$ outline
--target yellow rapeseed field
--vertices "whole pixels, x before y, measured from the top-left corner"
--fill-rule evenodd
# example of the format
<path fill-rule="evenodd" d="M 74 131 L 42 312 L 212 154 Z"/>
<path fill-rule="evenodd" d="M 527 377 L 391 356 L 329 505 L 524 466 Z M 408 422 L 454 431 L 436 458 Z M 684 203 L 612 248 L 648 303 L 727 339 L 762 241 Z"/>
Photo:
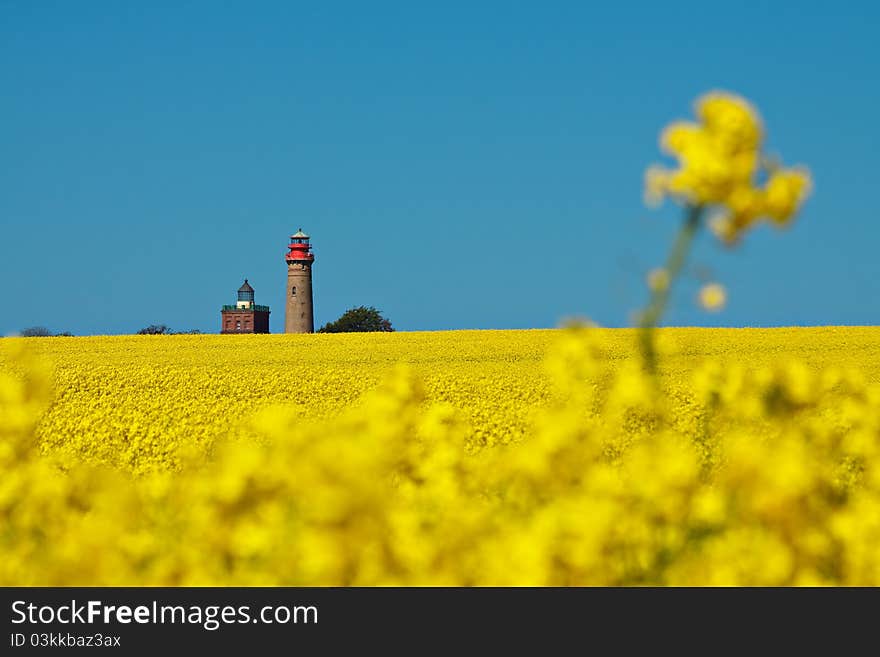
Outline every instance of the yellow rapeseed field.
<path fill-rule="evenodd" d="M 592 329 L 280 336 L 137 336 L 0 340 L 0 584 L 814 584 L 879 584 L 880 572 L 880 328 L 803 328 L 799 329 L 659 329 L 659 386 L 641 373 L 636 330 Z"/>

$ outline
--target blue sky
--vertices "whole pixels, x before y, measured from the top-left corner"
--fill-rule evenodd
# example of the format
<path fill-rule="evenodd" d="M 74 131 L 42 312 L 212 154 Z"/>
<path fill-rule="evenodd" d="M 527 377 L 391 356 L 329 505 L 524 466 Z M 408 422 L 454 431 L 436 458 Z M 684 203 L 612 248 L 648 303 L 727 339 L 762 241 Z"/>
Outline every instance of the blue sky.
<path fill-rule="evenodd" d="M 642 170 L 660 159 L 656 135 L 669 120 L 689 117 L 695 97 L 717 87 L 741 93 L 760 107 L 768 132 L 768 149 L 813 170 L 815 193 L 790 231 L 760 228 L 737 250 L 722 249 L 704 234 L 692 259 L 689 277 L 677 291 L 667 324 L 744 326 L 880 324 L 880 228 L 877 220 L 880 66 L 878 3 L 534 2 L 312 2 L 48 2 L 0 0 L 0 223 L 0 278 L 5 286 L 0 335 L 36 325 L 77 334 L 130 333 L 155 322 L 180 330 L 219 331 L 219 306 L 232 302 L 244 276 L 255 286 L 257 302 L 272 306 L 271 332 L 283 331 L 286 238 L 301 226 L 313 237 L 316 324 L 321 325 L 355 305 L 375 305 L 401 330 L 552 327 L 568 316 L 585 315 L 606 326 L 625 326 L 645 298 L 644 273 L 662 262 L 680 216 L 678 208 L 646 209 L 642 203 Z M 729 288 L 729 305 L 720 314 L 707 314 L 693 303 L 700 276 L 718 280 Z"/>

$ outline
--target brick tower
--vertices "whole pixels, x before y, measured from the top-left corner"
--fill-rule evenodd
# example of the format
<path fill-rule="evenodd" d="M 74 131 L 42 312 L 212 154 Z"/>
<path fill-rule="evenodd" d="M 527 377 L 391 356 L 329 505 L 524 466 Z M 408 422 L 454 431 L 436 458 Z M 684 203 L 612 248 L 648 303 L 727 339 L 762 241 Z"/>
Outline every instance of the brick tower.
<path fill-rule="evenodd" d="M 314 333 L 312 286 L 312 266 L 314 259 L 309 242 L 309 237 L 300 228 L 297 233 L 291 236 L 286 261 L 288 266 L 287 279 L 285 333 Z"/>
<path fill-rule="evenodd" d="M 243 285 L 238 289 L 238 299 L 236 305 L 223 305 L 221 312 L 221 334 L 248 333 L 269 333 L 269 317 L 270 311 L 268 306 L 256 305 L 254 301 L 254 290 L 245 278 Z"/>

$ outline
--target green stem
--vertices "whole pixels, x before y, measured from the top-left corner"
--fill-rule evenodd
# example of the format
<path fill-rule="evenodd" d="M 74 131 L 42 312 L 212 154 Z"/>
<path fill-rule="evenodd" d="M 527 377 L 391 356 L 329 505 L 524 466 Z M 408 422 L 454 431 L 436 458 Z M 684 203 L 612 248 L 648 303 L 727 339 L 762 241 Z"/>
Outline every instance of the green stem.
<path fill-rule="evenodd" d="M 669 278 L 666 285 L 652 288 L 651 297 L 648 305 L 641 315 L 640 328 L 640 339 L 644 369 L 653 375 L 657 373 L 657 360 L 656 347 L 654 341 L 654 330 L 659 324 L 667 305 L 672 287 L 679 275 L 685 263 L 694 238 L 699 228 L 704 208 L 699 205 L 692 205 L 687 207 L 684 221 L 677 235 L 667 259 L 665 269 Z"/>

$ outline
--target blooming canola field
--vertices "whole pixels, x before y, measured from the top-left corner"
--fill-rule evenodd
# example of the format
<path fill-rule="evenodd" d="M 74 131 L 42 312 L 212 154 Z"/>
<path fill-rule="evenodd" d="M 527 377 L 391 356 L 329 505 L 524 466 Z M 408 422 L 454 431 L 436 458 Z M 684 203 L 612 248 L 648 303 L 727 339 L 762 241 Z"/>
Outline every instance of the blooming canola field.
<path fill-rule="evenodd" d="M 656 329 L 656 377 L 643 369 L 635 329 L 607 329 L 219 336 L 128 336 L 0 340 L 0 584 L 9 585 L 714 585 L 880 584 L 880 328 L 822 327 L 779 329 Z"/>

